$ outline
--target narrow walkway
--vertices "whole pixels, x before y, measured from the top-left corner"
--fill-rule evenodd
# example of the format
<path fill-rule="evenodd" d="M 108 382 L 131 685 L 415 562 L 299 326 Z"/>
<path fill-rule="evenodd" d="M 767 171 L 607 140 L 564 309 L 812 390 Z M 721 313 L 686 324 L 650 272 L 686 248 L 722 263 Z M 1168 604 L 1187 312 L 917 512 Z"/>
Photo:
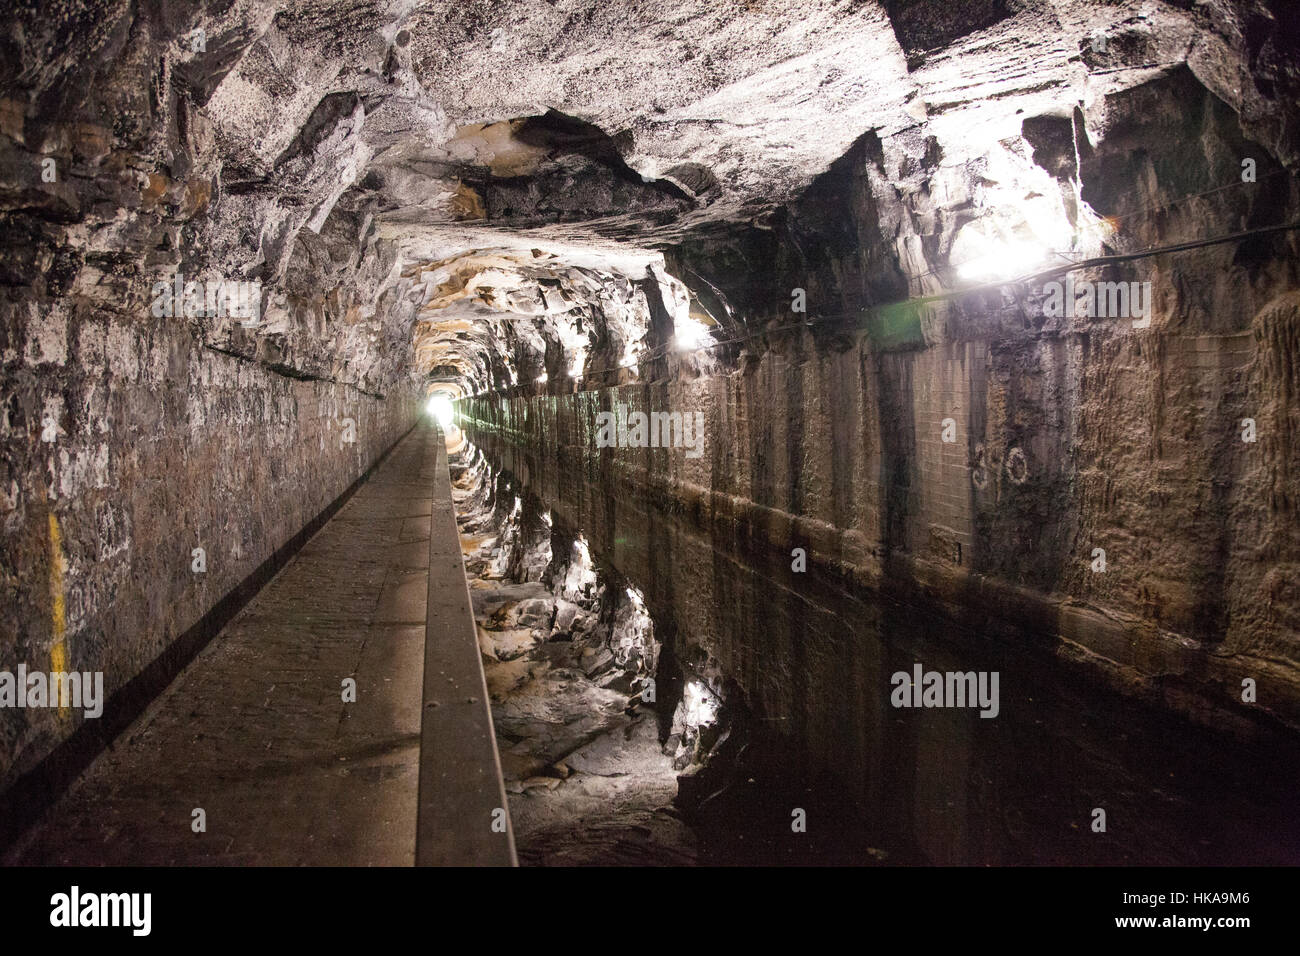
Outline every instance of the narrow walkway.
<path fill-rule="evenodd" d="M 431 511 L 442 439 L 436 429 L 422 424 L 407 436 L 339 512 L 213 641 L 114 746 L 99 757 L 34 834 L 17 861 L 24 864 L 412 865 L 415 854 Z M 343 702 L 343 681 L 356 681 L 355 703 Z M 204 811 L 207 832 L 194 832 L 197 809 Z"/>

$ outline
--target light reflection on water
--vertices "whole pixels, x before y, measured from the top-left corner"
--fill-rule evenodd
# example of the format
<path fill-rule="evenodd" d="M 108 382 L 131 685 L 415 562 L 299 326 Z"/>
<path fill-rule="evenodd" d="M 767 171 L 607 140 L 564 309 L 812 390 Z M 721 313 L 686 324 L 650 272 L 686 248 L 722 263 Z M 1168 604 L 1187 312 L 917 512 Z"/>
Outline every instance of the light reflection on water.
<path fill-rule="evenodd" d="M 587 541 L 595 566 L 614 569 L 641 593 L 664 649 L 662 707 L 675 707 L 694 674 L 710 676 L 721 697 L 721 743 L 707 769 L 681 779 L 682 803 L 698 826 L 704 861 L 963 864 L 1275 864 L 1300 862 L 1300 821 L 1295 811 L 1295 759 L 1211 735 L 1180 718 L 1114 693 L 1027 643 L 965 629 L 931 610 L 888 603 L 813 568 L 794 575 L 788 555 L 719 539 L 621 490 L 608 491 L 571 474 L 561 475 L 514 447 L 487 440 L 479 446 L 494 468 L 506 468 L 529 510 L 551 513 L 556 526 Z M 921 663 L 926 671 L 999 673 L 999 715 L 981 719 L 978 708 L 896 708 L 890 701 L 892 675 Z M 1096 808 L 1106 810 L 1106 833 L 1091 828 Z M 792 814 L 805 810 L 807 832 L 793 832 Z"/>

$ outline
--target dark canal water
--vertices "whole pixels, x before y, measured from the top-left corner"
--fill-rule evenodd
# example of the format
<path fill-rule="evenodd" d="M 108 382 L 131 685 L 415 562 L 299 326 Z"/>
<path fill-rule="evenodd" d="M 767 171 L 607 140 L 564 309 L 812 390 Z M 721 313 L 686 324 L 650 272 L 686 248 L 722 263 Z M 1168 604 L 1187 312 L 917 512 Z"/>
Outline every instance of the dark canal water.
<path fill-rule="evenodd" d="M 707 530 L 625 493 L 550 470 L 511 446 L 484 439 L 453 458 L 463 543 L 489 650 L 487 668 L 521 859 L 524 863 L 1082 864 L 1294 864 L 1300 862 L 1299 762 L 1294 741 L 1230 739 L 1108 688 L 1083 668 L 1065 665 L 1031 637 L 1010 641 L 968 629 L 930 608 L 896 605 L 815 568 L 793 573 L 790 556 Z M 918 664 L 926 671 L 997 674 L 997 715 L 981 718 L 979 707 L 896 707 L 894 674 L 912 674 Z"/>

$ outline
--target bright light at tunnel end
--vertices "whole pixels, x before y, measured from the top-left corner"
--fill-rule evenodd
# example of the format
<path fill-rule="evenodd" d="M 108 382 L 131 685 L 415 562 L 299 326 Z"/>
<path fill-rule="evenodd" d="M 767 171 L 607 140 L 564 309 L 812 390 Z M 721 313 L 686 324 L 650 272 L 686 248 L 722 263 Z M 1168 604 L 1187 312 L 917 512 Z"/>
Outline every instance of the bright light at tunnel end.
<path fill-rule="evenodd" d="M 429 398 L 426 408 L 429 415 L 436 420 L 444 431 L 448 430 L 455 421 L 455 411 L 451 400 L 445 393 L 436 393 Z"/>

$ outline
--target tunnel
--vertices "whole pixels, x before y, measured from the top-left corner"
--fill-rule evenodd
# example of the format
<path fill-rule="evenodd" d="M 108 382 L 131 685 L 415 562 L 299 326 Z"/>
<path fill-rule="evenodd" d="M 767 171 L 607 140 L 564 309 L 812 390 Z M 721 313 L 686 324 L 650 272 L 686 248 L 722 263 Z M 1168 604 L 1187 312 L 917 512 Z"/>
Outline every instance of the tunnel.
<path fill-rule="evenodd" d="M 1288 0 L 757 0 L 741 3 L 448 0 L 73 0 L 14 4 L 0 31 L 0 851 L 5 868 L 374 866 L 1011 868 L 1288 866 L 1300 863 L 1300 21 Z"/>

